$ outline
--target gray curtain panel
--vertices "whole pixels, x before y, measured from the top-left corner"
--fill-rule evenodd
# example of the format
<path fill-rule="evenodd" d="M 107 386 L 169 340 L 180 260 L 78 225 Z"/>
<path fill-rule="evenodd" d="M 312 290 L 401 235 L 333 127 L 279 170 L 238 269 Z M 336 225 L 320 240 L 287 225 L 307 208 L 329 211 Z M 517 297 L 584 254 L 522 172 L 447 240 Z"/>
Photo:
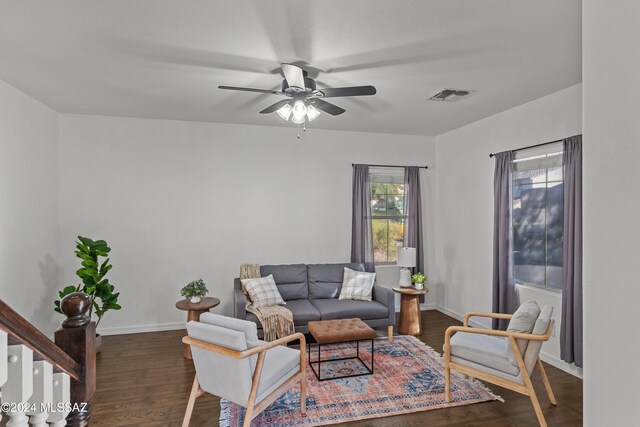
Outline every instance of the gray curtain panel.
<path fill-rule="evenodd" d="M 512 169 L 514 154 L 510 151 L 495 154 L 494 191 L 494 231 L 493 254 L 493 312 L 506 313 L 514 313 L 516 302 L 513 275 L 513 236 L 511 216 L 512 196 L 511 189 Z M 506 330 L 508 322 L 507 320 L 492 319 L 492 328 Z"/>
<path fill-rule="evenodd" d="M 563 144 L 564 190 L 564 221 L 563 244 L 563 284 L 562 317 L 560 336 L 561 352 L 561 359 L 568 363 L 574 363 L 579 367 L 583 367 L 583 342 L 582 277 L 582 252 L 583 247 L 582 232 L 582 135 L 565 138 Z"/>
<path fill-rule="evenodd" d="M 416 264 L 415 271 L 424 272 L 424 261 L 422 239 L 423 229 L 422 222 L 421 199 L 420 172 L 420 167 L 405 167 L 405 204 L 407 220 L 407 225 L 404 229 L 404 238 L 405 246 L 416 248 Z"/>
<path fill-rule="evenodd" d="M 370 192 L 369 165 L 358 164 L 353 166 L 352 229 L 351 256 L 351 262 L 356 263 L 364 263 L 367 271 L 373 271 L 374 261 L 374 257 L 372 233 Z"/>
<path fill-rule="evenodd" d="M 420 172 L 420 167 L 405 167 L 405 205 L 407 220 L 406 226 L 404 229 L 404 243 L 406 247 L 411 247 L 416 248 L 416 266 L 413 271 L 425 273 L 424 264 L 424 257 L 422 240 L 423 232 L 422 220 L 421 199 Z M 425 297 L 420 295 L 420 302 L 424 302 Z"/>

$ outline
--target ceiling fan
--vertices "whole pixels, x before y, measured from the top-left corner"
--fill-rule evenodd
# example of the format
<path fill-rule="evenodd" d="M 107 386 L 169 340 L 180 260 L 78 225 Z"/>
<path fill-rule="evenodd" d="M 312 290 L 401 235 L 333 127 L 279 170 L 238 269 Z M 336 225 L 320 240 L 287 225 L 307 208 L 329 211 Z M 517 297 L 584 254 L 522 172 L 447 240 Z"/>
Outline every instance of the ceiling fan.
<path fill-rule="evenodd" d="M 221 89 L 265 93 L 285 96 L 290 99 L 280 100 L 259 112 L 263 114 L 277 112 L 280 117 L 288 121 L 290 117 L 292 122 L 298 124 L 303 124 L 306 120 L 311 121 L 318 117 L 322 111 L 335 116 L 344 113 L 344 109 L 326 101 L 322 98 L 376 95 L 376 88 L 372 86 L 360 86 L 317 89 L 315 80 L 307 76 L 308 72 L 293 64 L 283 63 L 281 69 L 285 78 L 282 83 L 282 90 L 280 91 L 228 86 L 217 86 Z"/>

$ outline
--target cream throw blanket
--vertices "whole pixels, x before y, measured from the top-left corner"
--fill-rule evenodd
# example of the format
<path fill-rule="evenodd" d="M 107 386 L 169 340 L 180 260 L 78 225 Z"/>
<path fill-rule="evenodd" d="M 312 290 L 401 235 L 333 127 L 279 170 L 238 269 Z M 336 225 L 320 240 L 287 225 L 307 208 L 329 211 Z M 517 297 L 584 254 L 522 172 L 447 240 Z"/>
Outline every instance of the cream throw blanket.
<path fill-rule="evenodd" d="M 257 317 L 263 329 L 265 341 L 272 341 L 295 333 L 292 311 L 286 308 L 278 305 L 266 307 L 253 307 L 251 300 L 248 295 L 243 286 L 241 287 L 247 301 L 246 310 Z M 240 267 L 240 279 L 261 278 L 259 264 L 242 264 Z"/>

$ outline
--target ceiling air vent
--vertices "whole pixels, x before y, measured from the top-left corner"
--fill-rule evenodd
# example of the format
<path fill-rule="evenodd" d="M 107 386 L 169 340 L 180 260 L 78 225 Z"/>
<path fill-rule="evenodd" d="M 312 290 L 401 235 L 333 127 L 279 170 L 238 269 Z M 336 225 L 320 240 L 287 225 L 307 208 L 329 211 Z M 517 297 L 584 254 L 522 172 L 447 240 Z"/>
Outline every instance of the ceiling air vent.
<path fill-rule="evenodd" d="M 427 99 L 429 100 L 434 101 L 456 102 L 468 97 L 475 92 L 471 90 L 449 89 L 444 89 Z"/>

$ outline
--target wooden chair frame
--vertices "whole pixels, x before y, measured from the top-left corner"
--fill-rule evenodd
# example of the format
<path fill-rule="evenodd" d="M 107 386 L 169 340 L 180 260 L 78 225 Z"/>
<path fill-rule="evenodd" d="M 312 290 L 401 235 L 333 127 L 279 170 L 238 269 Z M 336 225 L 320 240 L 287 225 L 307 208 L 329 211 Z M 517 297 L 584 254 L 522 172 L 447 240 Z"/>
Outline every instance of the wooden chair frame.
<path fill-rule="evenodd" d="M 238 359 L 243 359 L 257 354 L 258 358 L 252 379 L 252 384 L 245 415 L 243 427 L 249 427 L 252 420 L 296 381 L 300 381 L 300 400 L 301 412 L 305 417 L 306 413 L 306 339 L 302 333 L 296 333 L 286 337 L 251 348 L 243 351 L 239 351 L 216 345 L 186 336 L 182 340 L 185 344 L 194 346 L 220 354 Z M 267 350 L 296 340 L 300 340 L 300 370 L 261 401 L 256 403 L 261 374 Z M 201 388 L 196 373 L 183 421 L 182 427 L 188 427 L 194 407 L 195 399 L 205 393 Z"/>
<path fill-rule="evenodd" d="M 534 341 L 548 341 L 555 322 L 551 320 L 547 329 L 544 334 L 536 334 L 512 332 L 469 327 L 468 322 L 471 317 L 479 317 L 503 319 L 511 319 L 512 314 L 492 313 L 473 312 L 465 314 L 463 326 L 453 326 L 448 328 L 445 333 L 444 355 L 445 383 L 445 402 L 451 402 L 450 372 L 452 369 L 465 375 L 474 377 L 520 393 L 529 396 L 535 411 L 539 424 L 543 427 L 547 426 L 540 404 L 531 381 L 531 375 L 528 371 L 516 340 L 523 339 Z M 505 379 L 501 377 L 466 366 L 451 361 L 450 338 L 455 332 L 463 332 L 495 336 L 506 337 L 509 341 L 523 380 L 523 384 Z M 539 356 L 536 365 L 539 369 L 547 394 L 552 405 L 557 405 L 551 386 Z"/>

